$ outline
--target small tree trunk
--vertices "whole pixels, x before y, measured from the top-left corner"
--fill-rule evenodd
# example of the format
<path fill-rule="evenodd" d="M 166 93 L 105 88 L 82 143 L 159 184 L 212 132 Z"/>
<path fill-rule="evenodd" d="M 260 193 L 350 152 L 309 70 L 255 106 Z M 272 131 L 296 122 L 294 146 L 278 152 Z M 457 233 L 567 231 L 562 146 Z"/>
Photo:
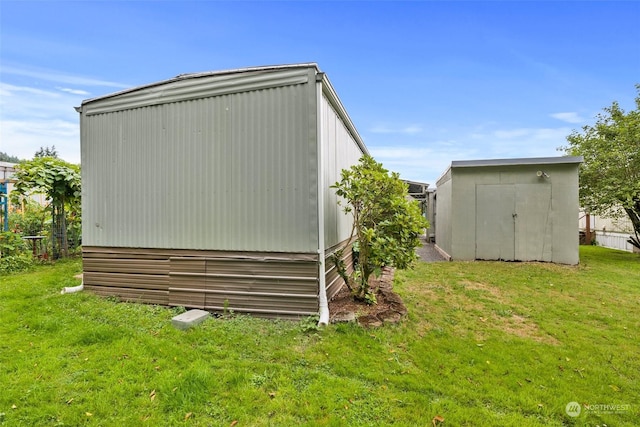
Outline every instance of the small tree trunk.
<path fill-rule="evenodd" d="M 638 249 L 640 249 L 640 199 L 634 205 L 633 209 L 629 208 L 625 208 L 625 210 L 630 219 L 632 223 L 634 230 L 635 237 L 630 235 L 629 243 Z"/>

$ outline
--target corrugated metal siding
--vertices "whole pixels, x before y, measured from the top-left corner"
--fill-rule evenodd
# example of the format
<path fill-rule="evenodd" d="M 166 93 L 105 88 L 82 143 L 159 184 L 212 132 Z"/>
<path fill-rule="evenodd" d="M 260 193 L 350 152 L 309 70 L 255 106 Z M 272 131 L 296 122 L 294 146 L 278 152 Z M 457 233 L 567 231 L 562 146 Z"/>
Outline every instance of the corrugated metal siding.
<path fill-rule="evenodd" d="M 219 310 L 226 309 L 268 316 L 302 316 L 318 312 L 319 250 L 338 245 L 350 236 L 351 217 L 344 215 L 330 186 L 340 178 L 340 171 L 356 163 L 366 149 L 326 77 L 314 65 L 246 73 L 187 76 L 87 101 L 81 107 L 83 182 L 83 238 L 85 246 L 85 285 L 96 293 L 145 302 Z M 330 298 L 342 286 L 334 268 L 324 265 Z M 325 225 L 324 242 L 318 242 L 319 225 Z M 319 212 L 326 215 L 328 221 L 318 224 Z M 346 262 L 352 267 L 351 251 L 347 248 Z M 322 85 L 322 98 L 318 100 L 317 85 Z M 318 157 L 318 146 L 322 147 L 322 156 Z"/>
<path fill-rule="evenodd" d="M 206 282 L 204 274 L 206 271 L 206 258 L 172 256 L 170 258 L 170 266 L 169 283 L 170 293 L 169 304 L 175 306 L 179 306 L 204 309 L 205 303 L 205 295 L 201 290 L 206 288 Z"/>
<path fill-rule="evenodd" d="M 310 111 L 309 85 L 294 85 L 86 116 L 82 117 L 83 211 L 83 240 L 85 244 L 97 246 L 300 252 L 314 252 L 318 248 L 315 173 L 309 166 L 316 163 L 315 127 L 315 111 Z"/>
<path fill-rule="evenodd" d="M 216 311 L 230 310 L 264 316 L 296 317 L 314 314 L 318 312 L 318 259 L 315 255 L 288 253 L 241 253 L 208 251 L 83 247 L 84 281 L 86 289 L 104 296 L 113 296 L 138 302 L 206 309 Z"/>
<path fill-rule="evenodd" d="M 124 91 L 113 95 L 85 101 L 83 105 L 83 112 L 88 115 L 99 114 L 196 99 L 206 97 L 232 94 L 306 83 L 309 81 L 309 68 L 316 68 L 312 66 L 304 66 L 288 69 L 269 69 L 258 71 L 233 73 L 229 74 L 196 74 L 180 76 L 174 79 Z"/>
<path fill-rule="evenodd" d="M 344 215 L 343 206 L 338 206 L 338 198 L 331 186 L 340 180 L 341 170 L 349 168 L 358 162 L 363 153 L 353 137 L 327 98 L 323 96 L 321 107 L 322 111 L 322 136 L 323 162 L 325 167 L 324 182 L 322 187 L 325 212 L 325 247 L 331 247 L 350 237 L 352 222 L 352 214 Z"/>
<path fill-rule="evenodd" d="M 83 247 L 83 282 L 86 289 L 102 296 L 116 296 L 124 300 L 145 302 L 146 303 L 167 305 L 169 300 L 168 296 L 169 278 L 169 263 L 167 257 L 156 251 L 143 250 L 127 252 L 120 252 L 116 250 L 87 247 Z"/>

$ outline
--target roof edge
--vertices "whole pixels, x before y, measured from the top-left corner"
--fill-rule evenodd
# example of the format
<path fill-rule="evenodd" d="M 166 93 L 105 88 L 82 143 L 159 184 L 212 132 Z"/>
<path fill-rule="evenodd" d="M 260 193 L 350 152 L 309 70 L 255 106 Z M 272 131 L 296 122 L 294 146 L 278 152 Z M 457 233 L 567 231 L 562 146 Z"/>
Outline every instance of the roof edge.
<path fill-rule="evenodd" d="M 313 62 L 307 63 L 300 63 L 276 65 L 258 66 L 224 70 L 189 73 L 181 74 L 170 80 L 172 81 L 192 78 L 196 78 L 220 75 L 233 74 L 261 71 L 271 71 L 284 69 L 303 68 L 315 68 L 317 72 L 321 72 L 317 63 Z"/>
<path fill-rule="evenodd" d="M 506 166 L 529 165 L 560 164 L 578 164 L 583 162 L 584 160 L 582 156 L 560 156 L 558 157 L 545 157 L 523 158 L 501 159 L 466 160 L 456 161 L 451 161 L 451 168 L 477 167 L 480 166 Z"/>
<path fill-rule="evenodd" d="M 75 107 L 77 112 L 81 112 L 84 105 L 105 99 L 112 98 L 122 95 L 179 81 L 215 76 L 246 73 L 253 72 L 263 72 L 302 68 L 315 68 L 316 72 L 321 73 L 317 63 L 313 62 L 303 63 L 276 65 L 248 67 L 216 71 L 200 72 L 181 74 L 172 78 L 129 88 L 119 91 L 96 97 L 83 100 L 80 107 Z"/>
<path fill-rule="evenodd" d="M 318 81 L 323 85 L 323 91 L 326 95 L 329 101 L 336 109 L 338 114 L 363 153 L 370 156 L 370 154 L 363 140 L 338 95 L 335 89 L 331 83 L 326 73 L 322 72 L 318 70 L 317 77 Z"/>

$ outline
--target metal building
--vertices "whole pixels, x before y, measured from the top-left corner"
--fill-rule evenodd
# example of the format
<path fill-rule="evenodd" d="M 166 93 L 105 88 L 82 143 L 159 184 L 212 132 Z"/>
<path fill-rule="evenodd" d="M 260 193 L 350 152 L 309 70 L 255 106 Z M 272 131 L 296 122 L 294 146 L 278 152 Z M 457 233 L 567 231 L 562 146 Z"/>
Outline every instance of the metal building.
<path fill-rule="evenodd" d="M 326 259 L 350 237 L 351 219 L 343 214 L 331 185 L 339 180 L 340 171 L 353 165 L 367 150 L 326 75 L 313 63 L 190 74 L 85 101 L 76 109 L 80 113 L 82 170 L 83 258 L 85 288 L 99 294 L 150 303 L 260 314 L 264 316 L 301 316 L 319 313 L 327 319 L 326 302 L 341 286 L 338 275 Z"/>
<path fill-rule="evenodd" d="M 583 157 L 556 157 L 552 158 L 533 158 L 466 161 L 454 161 L 437 182 L 437 213 L 436 246 L 448 259 L 469 260 L 546 261 L 567 264 L 579 263 L 578 244 L 578 214 L 579 210 L 578 189 L 578 169 Z"/>

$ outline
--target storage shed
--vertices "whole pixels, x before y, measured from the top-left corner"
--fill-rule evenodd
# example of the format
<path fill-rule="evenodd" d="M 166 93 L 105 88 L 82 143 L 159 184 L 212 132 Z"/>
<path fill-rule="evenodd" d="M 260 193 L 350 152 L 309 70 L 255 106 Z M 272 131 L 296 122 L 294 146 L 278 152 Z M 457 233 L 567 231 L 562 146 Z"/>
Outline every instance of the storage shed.
<path fill-rule="evenodd" d="M 436 245 L 445 256 L 455 260 L 471 260 L 544 261 L 575 265 L 579 262 L 578 247 L 578 214 L 579 210 L 578 191 L 578 169 L 583 157 L 555 157 L 551 158 L 533 158 L 466 161 L 454 161 L 437 182 L 437 212 Z"/>
<path fill-rule="evenodd" d="M 326 259 L 350 237 L 351 218 L 344 215 L 330 186 L 339 179 L 341 170 L 355 164 L 367 150 L 326 75 L 313 63 L 190 74 L 85 101 L 76 109 L 80 113 L 82 170 L 83 260 L 85 288 L 98 294 L 149 303 L 282 317 L 306 316 L 320 312 L 322 321 L 328 319 L 327 300 L 342 287 L 338 274 Z"/>

